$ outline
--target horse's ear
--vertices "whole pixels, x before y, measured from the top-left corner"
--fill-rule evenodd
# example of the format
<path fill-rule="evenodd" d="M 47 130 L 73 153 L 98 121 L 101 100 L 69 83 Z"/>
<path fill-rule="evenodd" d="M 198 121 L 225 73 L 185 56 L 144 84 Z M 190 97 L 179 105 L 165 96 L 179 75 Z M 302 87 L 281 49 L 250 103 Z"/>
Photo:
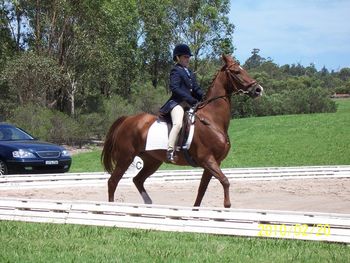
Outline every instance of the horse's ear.
<path fill-rule="evenodd" d="M 225 63 L 225 65 L 230 65 L 234 63 L 234 62 L 233 58 L 229 55 L 227 55 L 224 54 L 223 53 L 222 58 Z"/>
<path fill-rule="evenodd" d="M 224 54 L 222 54 L 222 58 L 226 66 L 228 63 L 228 56 Z"/>

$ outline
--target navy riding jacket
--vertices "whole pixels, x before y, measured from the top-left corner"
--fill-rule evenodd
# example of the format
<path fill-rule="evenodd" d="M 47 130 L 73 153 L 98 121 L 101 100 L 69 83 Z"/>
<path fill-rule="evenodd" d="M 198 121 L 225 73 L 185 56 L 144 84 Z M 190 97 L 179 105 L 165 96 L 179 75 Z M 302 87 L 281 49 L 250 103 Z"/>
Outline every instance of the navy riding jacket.
<path fill-rule="evenodd" d="M 160 108 L 160 112 L 164 114 L 168 113 L 177 105 L 185 103 L 189 104 L 189 106 L 194 106 L 198 101 L 202 100 L 203 94 L 202 89 L 198 86 L 195 75 L 192 71 L 188 69 L 188 73 L 185 68 L 179 64 L 176 64 L 172 69 L 170 73 L 170 82 L 169 87 L 172 93 L 172 94 L 168 101 Z"/>

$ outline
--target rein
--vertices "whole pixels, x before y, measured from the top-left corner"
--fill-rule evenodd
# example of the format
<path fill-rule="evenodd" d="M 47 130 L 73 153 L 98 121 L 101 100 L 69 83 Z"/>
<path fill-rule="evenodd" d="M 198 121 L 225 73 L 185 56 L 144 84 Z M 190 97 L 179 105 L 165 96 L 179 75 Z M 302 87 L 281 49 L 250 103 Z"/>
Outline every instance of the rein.
<path fill-rule="evenodd" d="M 203 108 L 210 103 L 218 99 L 223 98 L 227 98 L 231 95 L 223 95 L 221 96 L 217 96 L 213 98 L 203 101 L 199 103 L 194 107 L 195 109 L 196 112 L 198 109 L 202 109 Z"/>
<path fill-rule="evenodd" d="M 230 94 L 225 95 L 217 96 L 201 102 L 199 103 L 194 107 L 196 112 L 199 109 L 201 109 L 208 105 L 210 103 L 218 99 L 224 98 L 229 98 L 233 95 L 242 94 L 248 94 L 249 92 L 250 91 L 245 91 L 241 89 L 238 90 Z"/>

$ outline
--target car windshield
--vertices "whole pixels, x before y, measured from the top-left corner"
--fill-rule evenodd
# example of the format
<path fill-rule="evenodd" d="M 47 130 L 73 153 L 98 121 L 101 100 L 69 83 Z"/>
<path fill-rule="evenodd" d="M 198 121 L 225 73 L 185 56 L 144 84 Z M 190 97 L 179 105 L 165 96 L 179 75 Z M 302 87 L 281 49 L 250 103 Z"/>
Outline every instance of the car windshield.
<path fill-rule="evenodd" d="M 34 138 L 27 133 L 20 129 L 15 127 L 7 126 L 5 127 L 0 127 L 0 141 L 4 141 L 21 140 L 34 140 Z"/>

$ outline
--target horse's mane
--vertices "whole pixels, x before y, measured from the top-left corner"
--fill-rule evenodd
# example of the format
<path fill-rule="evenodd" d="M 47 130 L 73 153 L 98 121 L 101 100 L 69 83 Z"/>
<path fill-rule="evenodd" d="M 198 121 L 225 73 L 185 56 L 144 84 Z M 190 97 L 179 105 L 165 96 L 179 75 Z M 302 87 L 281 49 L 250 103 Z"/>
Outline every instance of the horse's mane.
<path fill-rule="evenodd" d="M 214 84 L 214 82 L 216 79 L 218 74 L 224 70 L 225 67 L 226 69 L 226 65 L 222 66 L 219 70 L 217 70 L 213 77 L 211 81 L 211 83 L 207 91 L 207 93 L 211 90 Z"/>

